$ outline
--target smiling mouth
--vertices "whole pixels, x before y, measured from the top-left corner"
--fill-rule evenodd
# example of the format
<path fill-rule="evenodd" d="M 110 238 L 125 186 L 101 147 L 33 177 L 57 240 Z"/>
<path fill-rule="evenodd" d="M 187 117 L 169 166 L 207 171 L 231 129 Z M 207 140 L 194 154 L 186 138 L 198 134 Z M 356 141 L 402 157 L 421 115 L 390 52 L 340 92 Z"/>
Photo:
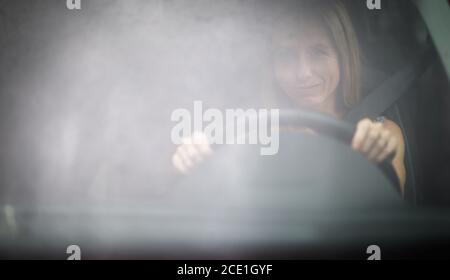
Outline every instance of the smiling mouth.
<path fill-rule="evenodd" d="M 297 89 L 302 90 L 306 90 L 310 89 L 315 88 L 321 85 L 322 84 L 314 84 L 316 85 L 301 86 L 297 87 Z"/>

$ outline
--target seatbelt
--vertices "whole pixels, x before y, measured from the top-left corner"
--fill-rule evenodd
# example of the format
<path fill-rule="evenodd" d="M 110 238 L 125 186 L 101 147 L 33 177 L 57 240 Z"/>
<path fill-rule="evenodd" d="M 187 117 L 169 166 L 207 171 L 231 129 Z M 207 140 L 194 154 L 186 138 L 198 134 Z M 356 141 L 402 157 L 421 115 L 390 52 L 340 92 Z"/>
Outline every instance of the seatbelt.
<path fill-rule="evenodd" d="M 343 119 L 351 123 L 356 123 L 360 120 L 367 117 L 367 118 L 374 119 L 379 116 L 389 108 L 405 94 L 417 77 L 424 73 L 427 68 L 431 54 L 431 50 L 427 50 L 420 55 L 419 55 L 413 60 L 409 62 L 392 76 L 384 81 L 381 85 L 374 90 L 359 104 L 351 110 Z"/>
<path fill-rule="evenodd" d="M 431 64 L 430 59 L 432 56 L 431 48 L 429 48 L 420 55 L 416 56 L 416 59 L 408 63 L 391 77 L 387 79 L 378 87 L 374 90 L 358 105 L 349 112 L 343 119 L 351 123 L 356 123 L 361 119 L 367 117 L 373 119 L 380 116 L 397 102 L 410 88 L 413 82 L 424 73 Z M 417 191 L 414 167 L 411 160 L 411 153 L 407 135 L 405 133 L 405 152 L 406 166 L 409 175 L 407 179 L 407 183 L 408 187 L 407 191 L 412 198 L 413 202 L 417 203 Z M 399 114 L 398 107 L 395 107 L 397 116 Z M 404 128 L 403 123 L 400 124 L 403 130 Z M 399 117 L 400 123 L 401 118 Z"/>

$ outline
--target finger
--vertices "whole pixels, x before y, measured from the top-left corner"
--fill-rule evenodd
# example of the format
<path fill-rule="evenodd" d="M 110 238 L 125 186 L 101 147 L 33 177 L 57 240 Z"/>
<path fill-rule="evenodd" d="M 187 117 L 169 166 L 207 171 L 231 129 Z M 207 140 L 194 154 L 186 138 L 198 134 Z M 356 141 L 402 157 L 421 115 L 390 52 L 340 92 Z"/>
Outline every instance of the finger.
<path fill-rule="evenodd" d="M 179 155 L 177 153 L 172 156 L 172 163 L 175 168 L 179 171 L 184 174 L 188 174 L 188 170 L 187 169 L 184 165 L 182 160 Z"/>
<path fill-rule="evenodd" d="M 388 156 L 396 151 L 398 143 L 396 138 L 394 137 L 390 137 L 388 143 L 385 148 L 379 155 L 376 160 L 379 162 L 381 162 L 387 158 Z"/>
<path fill-rule="evenodd" d="M 184 151 L 187 156 L 194 164 L 197 163 L 201 162 L 203 159 L 201 151 L 199 150 L 197 145 L 193 144 L 188 144 L 190 145 L 182 145 L 181 149 Z"/>
<path fill-rule="evenodd" d="M 208 143 L 208 139 L 206 135 L 204 133 L 200 132 L 194 132 L 191 139 L 193 144 L 201 144 Z"/>
<path fill-rule="evenodd" d="M 194 133 L 191 137 L 186 137 L 182 139 L 182 145 L 180 146 L 183 154 L 183 158 L 185 158 L 189 161 L 193 163 L 192 164 L 201 162 L 203 160 L 201 150 L 199 149 L 198 148 L 196 143 L 203 141 L 205 141 L 206 136 L 202 136 L 203 133 L 195 132 Z"/>
<path fill-rule="evenodd" d="M 207 136 L 203 133 L 201 133 L 195 132 L 193 136 L 192 142 L 193 142 L 196 147 L 200 152 L 203 155 L 208 155 L 212 153 L 211 145 L 210 144 Z"/>
<path fill-rule="evenodd" d="M 194 164 L 193 160 L 191 158 L 188 153 L 187 148 L 186 150 L 186 145 L 181 145 L 177 148 L 177 152 L 176 152 L 180 157 L 183 162 L 184 166 L 187 168 L 191 168 Z"/>
<path fill-rule="evenodd" d="M 364 119 L 359 122 L 358 123 L 357 125 L 355 134 L 352 140 L 352 147 L 353 149 L 358 151 L 361 147 L 363 142 L 370 127 L 371 123 L 372 122 L 368 119 Z"/>
<path fill-rule="evenodd" d="M 367 131 L 366 136 L 363 142 L 362 146 L 360 150 L 361 152 L 367 155 L 371 150 L 374 146 L 375 144 L 378 140 L 380 136 L 381 128 L 382 128 L 380 123 L 377 123 L 373 124 L 373 122 L 370 126 L 369 130 Z"/>
<path fill-rule="evenodd" d="M 384 130 L 381 131 L 380 136 L 377 140 L 375 144 L 373 146 L 368 155 L 368 159 L 371 161 L 376 161 L 377 158 L 385 148 L 387 146 L 390 136 L 390 135 L 389 131 L 384 129 Z"/>
<path fill-rule="evenodd" d="M 201 144 L 197 145 L 197 148 L 201 155 L 203 156 L 207 156 L 211 155 L 213 151 L 212 150 L 210 144 Z"/>

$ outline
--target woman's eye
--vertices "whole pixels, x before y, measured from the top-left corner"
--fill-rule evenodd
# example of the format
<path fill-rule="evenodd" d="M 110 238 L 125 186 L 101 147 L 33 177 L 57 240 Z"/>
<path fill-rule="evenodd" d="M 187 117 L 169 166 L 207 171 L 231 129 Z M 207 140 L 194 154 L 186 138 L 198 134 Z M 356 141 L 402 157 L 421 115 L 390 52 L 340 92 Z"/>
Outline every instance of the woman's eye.
<path fill-rule="evenodd" d="M 315 57 L 319 57 L 328 56 L 330 55 L 329 51 L 321 47 L 317 47 L 313 48 L 310 52 L 312 56 L 313 55 Z"/>
<path fill-rule="evenodd" d="M 281 49 L 276 51 L 276 57 L 277 59 L 286 60 L 294 59 L 295 57 L 295 53 L 292 51 L 288 49 Z"/>

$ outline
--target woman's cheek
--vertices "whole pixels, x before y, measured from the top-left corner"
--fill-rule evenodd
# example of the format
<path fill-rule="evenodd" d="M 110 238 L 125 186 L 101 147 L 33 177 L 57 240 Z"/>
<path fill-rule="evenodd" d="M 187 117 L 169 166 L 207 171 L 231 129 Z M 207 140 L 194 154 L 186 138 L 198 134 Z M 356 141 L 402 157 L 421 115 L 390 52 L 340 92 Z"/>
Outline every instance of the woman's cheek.
<path fill-rule="evenodd" d="M 340 79 L 340 73 L 339 66 L 336 60 L 334 59 L 329 59 L 325 61 L 321 61 L 323 62 L 317 66 L 319 66 L 317 72 L 322 79 L 324 83 L 324 94 L 328 96 L 329 95 L 335 92 L 338 86 Z"/>
<path fill-rule="evenodd" d="M 295 77 L 294 70 L 295 72 L 295 67 L 287 63 L 283 63 L 285 64 L 277 64 L 275 68 L 275 75 L 278 81 L 283 84 L 291 82 Z"/>
<path fill-rule="evenodd" d="M 275 75 L 277 82 L 286 94 L 287 93 L 292 85 L 295 84 L 295 76 L 291 73 L 293 73 L 293 69 L 290 69 L 293 67 L 285 66 L 277 66 L 275 70 Z"/>

